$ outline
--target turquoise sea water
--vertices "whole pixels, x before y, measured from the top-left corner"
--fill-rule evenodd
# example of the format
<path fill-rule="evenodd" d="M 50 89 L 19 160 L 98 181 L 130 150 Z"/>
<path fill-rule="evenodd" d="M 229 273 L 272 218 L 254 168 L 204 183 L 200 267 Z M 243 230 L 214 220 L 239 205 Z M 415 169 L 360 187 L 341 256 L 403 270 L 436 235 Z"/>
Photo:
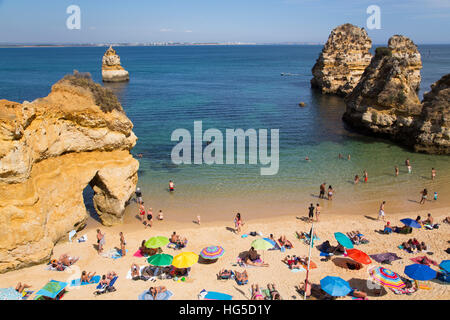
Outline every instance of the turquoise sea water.
<path fill-rule="evenodd" d="M 368 203 L 391 198 L 399 209 L 413 205 L 421 188 L 444 190 L 450 179 L 450 166 L 448 157 L 412 153 L 389 142 L 362 136 L 347 130 L 341 119 L 345 106 L 341 98 L 318 94 L 310 89 L 311 69 L 321 50 L 321 46 L 186 46 L 182 47 L 116 47 L 123 65 L 130 73 L 130 82 L 125 84 L 107 84 L 119 98 L 128 116 L 134 122 L 134 131 L 139 140 L 132 154 L 144 154 L 140 159 L 139 184 L 144 191 L 144 201 L 156 211 L 162 208 L 168 218 L 187 220 L 200 213 L 202 220 L 232 216 L 233 211 L 239 210 L 249 216 L 255 217 L 265 214 L 304 212 L 309 202 L 315 202 L 319 184 L 325 182 L 336 190 L 335 200 L 323 204 L 330 209 L 344 208 L 349 202 Z M 171 162 L 170 153 L 176 143 L 170 140 L 172 132 L 179 127 L 193 131 L 194 121 L 203 121 L 203 129 L 216 128 L 225 133 L 226 128 L 280 129 L 279 173 L 275 176 L 260 176 L 260 165 L 176 165 Z M 33 100 L 48 94 L 52 84 L 74 69 L 91 73 L 95 81 L 101 82 L 101 58 L 106 48 L 1 48 L 0 53 L 0 98 L 16 101 Z M 431 84 L 450 71 L 450 45 L 420 46 L 423 61 L 422 80 L 420 95 L 429 90 Z M 368 171 L 370 184 L 353 186 L 353 178 L 357 173 L 361 176 L 364 169 Z M 406 175 L 403 163 L 408 157 L 413 165 L 413 175 Z M 438 182 L 429 181 L 431 166 L 438 170 Z M 175 181 L 176 193 L 170 195 L 167 189 L 169 178 Z M 351 154 L 351 161 L 338 159 L 338 153 Z M 401 175 L 395 179 L 393 175 L 395 164 L 400 167 Z M 303 109 L 297 105 L 301 100 L 308 104 Z M 306 155 L 312 161 L 304 161 Z M 291 76 L 280 76 L 289 72 Z"/>

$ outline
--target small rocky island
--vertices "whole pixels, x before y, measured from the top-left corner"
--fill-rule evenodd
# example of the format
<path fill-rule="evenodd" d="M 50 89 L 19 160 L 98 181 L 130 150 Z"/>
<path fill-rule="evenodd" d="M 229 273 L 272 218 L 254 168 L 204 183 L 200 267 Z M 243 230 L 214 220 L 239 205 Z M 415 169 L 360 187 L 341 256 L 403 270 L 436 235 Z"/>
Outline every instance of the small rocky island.
<path fill-rule="evenodd" d="M 56 242 L 66 237 L 71 230 L 78 230 L 84 226 L 88 216 L 83 197 L 83 191 L 89 184 L 94 192 L 93 203 L 103 225 L 112 225 L 122 222 L 125 207 L 135 190 L 138 178 L 137 173 L 139 164 L 130 153 L 137 139 L 132 130 L 133 126 L 116 97 L 112 92 L 93 82 L 88 74 L 75 73 L 67 76 L 53 85 L 49 96 L 30 102 L 19 103 L 0 99 L 0 195 L 0 273 L 10 270 L 48 261 Z"/>
<path fill-rule="evenodd" d="M 336 94 L 341 96 L 345 96 L 350 93 L 357 84 L 366 67 L 369 65 L 372 57 L 370 51 L 372 43 L 365 30 L 351 24 L 344 24 L 335 28 L 331 33 L 320 55 L 312 69 L 313 78 L 310 85 L 324 93 Z"/>
<path fill-rule="evenodd" d="M 395 35 L 389 39 L 387 47 L 378 47 L 373 58 L 368 52 L 371 42 L 364 30 L 349 24 L 344 24 L 333 30 L 318 59 L 312 70 L 314 77 L 311 81 L 311 87 L 320 89 L 324 93 L 329 93 L 345 96 L 346 108 L 343 119 L 348 126 L 363 134 L 386 138 L 419 152 L 442 154 L 450 154 L 450 74 L 444 76 L 431 86 L 431 91 L 426 93 L 422 102 L 418 96 L 421 79 L 420 71 L 422 67 L 421 56 L 416 45 L 409 38 L 399 35 Z"/>
<path fill-rule="evenodd" d="M 104 82 L 120 82 L 129 81 L 129 73 L 121 65 L 120 58 L 117 54 L 115 50 L 110 46 L 105 53 L 102 60 L 102 78 Z"/>

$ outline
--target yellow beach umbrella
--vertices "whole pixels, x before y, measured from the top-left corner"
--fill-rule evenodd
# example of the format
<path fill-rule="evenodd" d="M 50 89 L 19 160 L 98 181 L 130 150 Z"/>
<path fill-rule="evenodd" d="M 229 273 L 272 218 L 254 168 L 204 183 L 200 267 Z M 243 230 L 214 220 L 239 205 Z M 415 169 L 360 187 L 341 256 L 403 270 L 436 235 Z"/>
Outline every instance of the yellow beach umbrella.
<path fill-rule="evenodd" d="M 199 256 L 196 254 L 192 252 L 184 252 L 177 255 L 173 258 L 172 265 L 179 269 L 192 267 L 191 266 L 198 262 Z"/>

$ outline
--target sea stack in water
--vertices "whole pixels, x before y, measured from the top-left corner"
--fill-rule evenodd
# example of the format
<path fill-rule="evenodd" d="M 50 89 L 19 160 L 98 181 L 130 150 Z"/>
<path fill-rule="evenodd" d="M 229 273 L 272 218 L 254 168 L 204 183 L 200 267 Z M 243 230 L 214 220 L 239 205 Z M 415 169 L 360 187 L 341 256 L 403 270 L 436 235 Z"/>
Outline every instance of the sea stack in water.
<path fill-rule="evenodd" d="M 129 73 L 121 65 L 120 58 L 117 54 L 115 50 L 110 46 L 105 53 L 102 60 L 102 78 L 104 82 L 120 82 L 129 81 Z"/>
<path fill-rule="evenodd" d="M 336 94 L 341 96 L 345 96 L 350 93 L 357 84 L 365 69 L 370 63 L 372 56 L 369 51 L 371 49 L 372 43 L 365 30 L 349 23 L 336 27 L 331 33 L 320 55 L 312 69 L 313 78 L 311 81 L 311 87 L 319 89 L 323 93 Z"/>
<path fill-rule="evenodd" d="M 139 163 L 131 156 L 130 151 L 135 145 L 137 139 L 132 130 L 133 125 L 126 115 L 117 99 L 112 92 L 93 82 L 89 75 L 76 73 L 65 77 L 53 85 L 49 96 L 30 102 L 18 103 L 0 99 L 0 195 L 0 273 L 9 270 L 47 261 L 56 242 L 66 237 L 71 230 L 77 230 L 83 227 L 88 217 L 83 198 L 83 190 L 89 185 L 94 189 L 93 201 L 95 208 L 103 224 L 110 225 L 122 222 L 125 206 L 135 190 L 138 178 L 137 174 Z"/>
<path fill-rule="evenodd" d="M 354 90 L 346 98 L 347 107 L 343 119 L 347 124 L 362 133 L 387 138 L 418 151 L 433 153 L 449 153 L 449 133 L 447 116 L 449 112 L 448 90 L 448 79 L 445 77 L 433 85 L 433 90 L 425 95 L 426 99 L 421 103 L 417 95 L 417 91 L 420 85 L 420 75 L 421 61 L 417 48 L 411 40 L 402 36 L 394 36 L 389 41 L 389 47 L 380 47 L 376 49 L 376 53 Z"/>

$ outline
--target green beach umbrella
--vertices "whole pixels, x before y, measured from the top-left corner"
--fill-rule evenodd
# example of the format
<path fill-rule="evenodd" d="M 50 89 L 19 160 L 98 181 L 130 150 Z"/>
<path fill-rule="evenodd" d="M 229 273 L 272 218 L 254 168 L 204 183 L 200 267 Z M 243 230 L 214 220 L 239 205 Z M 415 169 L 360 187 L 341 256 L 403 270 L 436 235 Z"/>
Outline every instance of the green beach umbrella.
<path fill-rule="evenodd" d="M 256 250 L 266 250 L 270 249 L 274 247 L 274 245 L 266 240 L 265 240 L 262 238 L 255 240 L 251 243 L 251 246 Z"/>
<path fill-rule="evenodd" d="M 170 266 L 172 262 L 173 258 L 173 256 L 166 254 L 155 254 L 157 255 L 150 256 L 147 260 L 149 264 L 156 266 Z"/>
<path fill-rule="evenodd" d="M 166 237 L 160 236 L 156 236 L 151 238 L 145 242 L 145 247 L 150 248 L 159 248 L 165 246 L 169 243 L 169 239 Z"/>

